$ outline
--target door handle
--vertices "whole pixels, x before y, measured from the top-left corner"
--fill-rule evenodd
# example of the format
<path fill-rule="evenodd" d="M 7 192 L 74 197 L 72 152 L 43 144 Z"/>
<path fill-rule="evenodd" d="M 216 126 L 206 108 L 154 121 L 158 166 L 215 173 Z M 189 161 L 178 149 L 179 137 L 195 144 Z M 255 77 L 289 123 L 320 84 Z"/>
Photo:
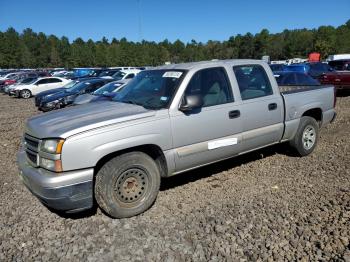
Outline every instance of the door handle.
<path fill-rule="evenodd" d="M 270 103 L 268 106 L 268 108 L 270 111 L 273 110 L 277 109 L 277 104 L 275 103 Z"/>
<path fill-rule="evenodd" d="M 227 114 L 229 114 L 229 118 L 231 119 L 240 117 L 240 111 L 238 110 L 234 110 L 232 111 L 231 111 Z"/>

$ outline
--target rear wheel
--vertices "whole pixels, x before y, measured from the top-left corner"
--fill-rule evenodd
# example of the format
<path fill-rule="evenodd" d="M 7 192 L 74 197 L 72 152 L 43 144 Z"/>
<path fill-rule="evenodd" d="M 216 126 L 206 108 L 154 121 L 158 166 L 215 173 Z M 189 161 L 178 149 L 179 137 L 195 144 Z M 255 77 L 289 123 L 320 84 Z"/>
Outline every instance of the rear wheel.
<path fill-rule="evenodd" d="M 27 99 L 31 97 L 32 95 L 31 91 L 26 89 L 22 90 L 20 92 L 20 97 L 21 97 L 25 99 Z"/>
<path fill-rule="evenodd" d="M 290 144 L 300 156 L 305 156 L 310 154 L 315 148 L 318 142 L 319 126 L 317 122 L 314 118 L 306 116 L 305 116 L 300 119 L 300 121 L 299 126 L 296 134 L 294 138 L 290 142 Z"/>
<path fill-rule="evenodd" d="M 152 205 L 156 198 L 159 190 L 160 182 L 160 173 L 156 164 L 152 158 L 146 154 L 141 152 L 130 152 L 114 158 L 107 162 L 100 170 L 96 176 L 95 187 L 95 197 L 97 202 L 101 209 L 102 209 L 111 216 L 117 218 L 123 218 L 137 215 L 147 210 Z"/>

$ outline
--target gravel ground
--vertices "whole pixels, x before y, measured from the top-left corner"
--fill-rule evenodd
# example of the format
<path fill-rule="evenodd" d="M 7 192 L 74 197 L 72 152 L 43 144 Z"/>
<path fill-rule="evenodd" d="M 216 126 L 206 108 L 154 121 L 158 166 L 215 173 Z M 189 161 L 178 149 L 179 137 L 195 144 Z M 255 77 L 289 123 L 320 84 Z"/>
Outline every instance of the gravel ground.
<path fill-rule="evenodd" d="M 307 261 L 350 261 L 350 138 L 350 97 L 338 98 L 337 107 L 338 117 L 335 123 L 322 130 L 319 144 L 314 153 L 306 158 L 293 157 L 283 145 L 268 148 L 171 178 L 162 181 L 162 189 L 153 207 L 145 213 L 134 218 L 118 220 L 109 218 L 98 210 L 69 217 L 55 214 L 43 206 L 24 186 L 18 177 L 15 157 L 23 131 L 25 119 L 37 113 L 32 99 L 27 101 L 0 95 L 0 206 L 1 210 L 0 225 L 0 261 L 62 260 L 141 261 L 254 261 L 296 260 Z"/>

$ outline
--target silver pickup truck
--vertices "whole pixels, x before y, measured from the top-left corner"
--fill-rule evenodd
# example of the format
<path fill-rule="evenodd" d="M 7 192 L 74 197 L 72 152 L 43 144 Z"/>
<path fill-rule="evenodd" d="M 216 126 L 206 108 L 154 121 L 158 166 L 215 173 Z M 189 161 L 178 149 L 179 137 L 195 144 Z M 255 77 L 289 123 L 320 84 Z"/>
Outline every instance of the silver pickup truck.
<path fill-rule="evenodd" d="M 305 156 L 311 153 L 317 144 L 319 129 L 333 120 L 336 114 L 334 109 L 335 103 L 334 86 L 294 87 L 278 87 L 272 72 L 265 62 L 253 60 L 226 60 L 168 65 L 141 72 L 112 100 L 87 104 L 60 110 L 33 117 L 27 121 L 23 142 L 18 157 L 20 176 L 28 189 L 46 205 L 54 209 L 69 212 L 75 212 L 93 207 L 94 199 L 101 209 L 113 217 L 120 218 L 134 216 L 147 210 L 155 200 L 159 190 L 161 178 L 176 175 L 189 170 L 281 142 L 291 145 L 300 156 Z"/>

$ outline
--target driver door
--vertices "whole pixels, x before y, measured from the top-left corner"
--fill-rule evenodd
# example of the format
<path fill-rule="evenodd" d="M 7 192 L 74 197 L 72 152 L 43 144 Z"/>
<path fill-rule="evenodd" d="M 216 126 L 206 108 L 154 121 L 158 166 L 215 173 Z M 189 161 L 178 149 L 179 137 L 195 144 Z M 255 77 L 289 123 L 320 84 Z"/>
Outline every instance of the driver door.
<path fill-rule="evenodd" d="M 201 95 L 203 99 L 204 104 L 202 108 L 193 110 L 188 112 L 183 112 L 179 110 L 170 113 L 173 141 L 173 145 L 176 152 L 175 156 L 176 172 L 183 171 L 198 166 L 213 162 L 236 155 L 240 152 L 241 131 L 242 131 L 239 109 L 234 100 L 231 87 L 225 68 L 221 67 L 215 67 L 198 71 L 194 74 L 185 91 L 185 95 Z"/>

